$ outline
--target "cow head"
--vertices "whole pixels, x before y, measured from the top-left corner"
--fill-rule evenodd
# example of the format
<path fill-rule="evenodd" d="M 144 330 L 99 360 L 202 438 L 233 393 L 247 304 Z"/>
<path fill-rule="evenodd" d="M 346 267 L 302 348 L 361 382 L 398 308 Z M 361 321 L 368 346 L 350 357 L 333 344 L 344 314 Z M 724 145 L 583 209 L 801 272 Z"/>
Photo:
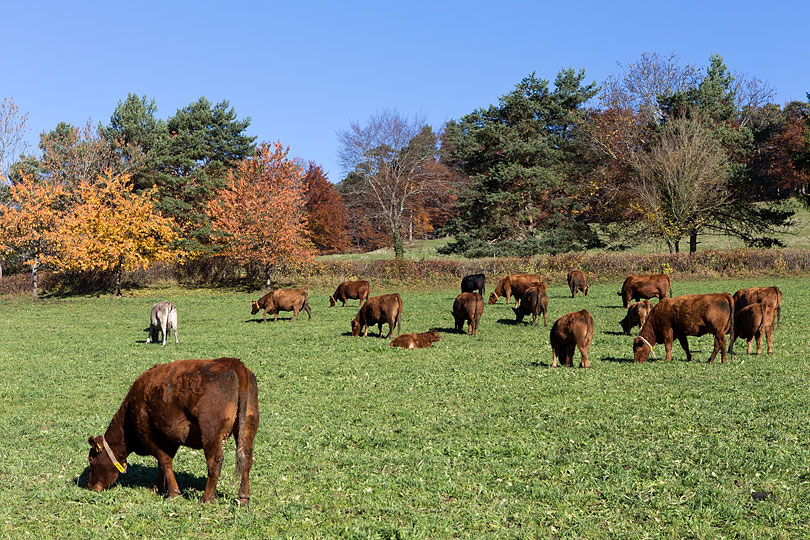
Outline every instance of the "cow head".
<path fill-rule="evenodd" d="M 438 329 L 432 328 L 427 333 L 427 337 L 430 341 L 431 343 L 433 342 L 437 342 L 441 340 L 441 338 L 437 330 Z"/>
<path fill-rule="evenodd" d="M 626 335 L 630 335 L 630 331 L 633 325 L 632 321 L 630 319 L 630 314 L 628 313 L 620 322 L 623 332 Z"/>
<path fill-rule="evenodd" d="M 488 302 L 489 305 L 494 304 L 498 301 L 499 297 L 495 292 L 491 293 Z"/>
<path fill-rule="evenodd" d="M 117 480 L 120 473 L 113 463 L 110 459 L 103 447 L 103 436 L 97 436 L 88 438 L 91 449 L 88 457 L 90 470 L 88 484 L 88 489 L 95 491 L 101 491 L 107 488 Z"/>
<path fill-rule="evenodd" d="M 253 301 L 252 303 L 252 307 L 251 314 L 254 315 L 261 309 L 258 303 L 258 301 Z"/>
<path fill-rule="evenodd" d="M 334 307 L 336 305 L 336 301 L 334 296 L 330 296 L 329 301 L 330 299 L 330 307 Z"/>
<path fill-rule="evenodd" d="M 352 332 L 352 336 L 356 336 L 355 337 L 360 335 L 361 328 L 361 324 L 360 323 L 357 319 L 353 319 L 351 323 Z"/>
<path fill-rule="evenodd" d="M 644 362 L 648 359 L 650 354 L 652 351 L 650 344 L 644 340 L 640 337 L 636 337 L 633 342 L 633 346 L 634 360 L 637 362 Z"/>

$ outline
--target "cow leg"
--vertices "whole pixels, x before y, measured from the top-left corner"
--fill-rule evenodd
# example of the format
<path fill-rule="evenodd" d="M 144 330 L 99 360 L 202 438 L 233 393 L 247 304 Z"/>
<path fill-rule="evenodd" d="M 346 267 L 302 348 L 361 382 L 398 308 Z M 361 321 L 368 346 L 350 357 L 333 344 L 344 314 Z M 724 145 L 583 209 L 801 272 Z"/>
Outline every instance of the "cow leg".
<path fill-rule="evenodd" d="M 762 332 L 758 332 L 756 335 L 756 339 L 757 349 L 756 354 L 759 355 L 761 354 L 762 350 L 761 344 L 762 340 Z"/>
<path fill-rule="evenodd" d="M 157 493 L 161 493 L 165 492 L 168 488 L 167 483 L 167 475 L 161 460 L 158 458 L 158 471 L 155 483 L 153 490 Z M 172 460 L 177 451 L 177 446 L 170 448 L 168 454 Z"/>
<path fill-rule="evenodd" d="M 312 318 L 311 313 L 311 309 L 310 309 L 308 301 L 303 305 L 303 306 L 308 315 L 309 320 L 310 319 Z"/>
<path fill-rule="evenodd" d="M 543 310 L 543 314 L 544 326 L 548 326 L 547 314 L 546 310 Z"/>
<path fill-rule="evenodd" d="M 389 328 L 389 332 L 385 339 L 390 338 L 391 338 L 393 334 L 393 327 L 395 323 L 394 322 L 389 320 L 388 322 Z M 382 337 L 382 324 L 381 322 L 379 326 L 380 328 L 380 334 Z"/>
<path fill-rule="evenodd" d="M 174 497 L 180 495 L 180 491 L 173 471 L 173 464 L 172 462 L 173 456 L 154 445 L 153 445 L 151 449 L 158 462 L 159 472 L 158 474 L 163 476 L 163 484 L 168 493 L 168 497 Z M 176 452 L 176 447 L 173 451 Z"/>
<path fill-rule="evenodd" d="M 556 347 L 552 347 L 553 360 L 552 361 L 551 367 L 557 367 L 557 356 L 558 356 L 557 352 L 558 352 Z"/>
<path fill-rule="evenodd" d="M 747 340 L 747 354 L 749 354 L 750 355 L 752 351 L 752 347 L 754 338 L 753 337 Z"/>
<path fill-rule="evenodd" d="M 664 344 L 665 346 L 665 358 L 667 362 L 671 362 L 672 357 L 672 353 L 673 339 L 666 339 Z M 679 340 L 682 347 L 686 352 L 687 357 L 687 361 L 691 361 L 691 353 L 689 352 L 688 343 L 685 337 L 681 337 Z M 650 353 L 652 356 L 652 347 Z"/>
<path fill-rule="evenodd" d="M 715 334 L 714 347 L 711 355 L 708 362 L 713 362 L 719 349 L 721 355 L 721 363 L 727 363 L 726 352 L 725 332 L 721 331 L 717 334 Z"/>
<path fill-rule="evenodd" d="M 267 318 L 267 316 L 269 309 L 265 309 L 263 315 L 263 322 L 266 322 Z"/>
<path fill-rule="evenodd" d="M 371 326 L 367 325 L 364 328 L 364 330 L 363 337 L 367 337 L 368 331 L 370 327 Z"/>
<path fill-rule="evenodd" d="M 580 368 L 589 368 L 590 366 L 588 356 L 588 352 L 587 348 L 583 348 L 583 347 L 578 345 L 578 348 L 581 354 L 581 359 Z"/>
<path fill-rule="evenodd" d="M 537 313 L 533 313 L 532 316 L 532 326 L 536 326 Z"/>
<path fill-rule="evenodd" d="M 770 325 L 765 329 L 767 346 L 767 350 L 768 354 L 772 354 L 773 353 L 772 346 L 772 339 L 773 325 Z"/>
<path fill-rule="evenodd" d="M 165 320 L 161 322 L 161 326 L 163 334 L 162 342 L 162 346 L 165 346 L 166 344 L 167 339 L 169 331 L 168 321 L 166 320 Z"/>
<path fill-rule="evenodd" d="M 576 348 L 576 343 L 570 344 L 566 346 L 565 366 L 569 367 L 573 367 L 573 361 L 574 355 Z"/>
<path fill-rule="evenodd" d="M 224 453 L 222 447 L 222 439 L 218 433 L 214 433 L 214 441 L 208 440 L 204 441 L 204 452 L 206 459 L 208 475 L 205 490 L 202 498 L 202 502 L 209 502 L 213 501 L 215 497 L 216 487 L 221 471 L 222 464 L 224 459 Z"/>
<path fill-rule="evenodd" d="M 290 321 L 291 322 L 293 322 L 296 318 L 299 312 L 299 308 L 295 306 L 293 308 L 293 315 Z"/>

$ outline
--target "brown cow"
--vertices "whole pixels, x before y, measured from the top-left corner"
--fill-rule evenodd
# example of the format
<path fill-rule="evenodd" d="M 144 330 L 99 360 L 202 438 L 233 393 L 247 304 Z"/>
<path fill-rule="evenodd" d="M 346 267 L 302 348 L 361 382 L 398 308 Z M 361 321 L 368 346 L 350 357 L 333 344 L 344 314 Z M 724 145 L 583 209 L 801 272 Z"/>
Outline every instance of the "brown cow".
<path fill-rule="evenodd" d="M 357 299 L 360 301 L 358 305 L 362 305 L 369 295 L 370 286 L 368 281 L 347 281 L 340 284 L 333 295 L 329 297 L 330 303 L 330 307 L 334 307 L 339 299 L 345 308 L 347 304 L 347 299 Z"/>
<path fill-rule="evenodd" d="M 253 459 L 253 444 L 259 422 L 257 382 L 253 372 L 236 358 L 220 358 L 212 360 L 182 360 L 155 366 L 141 374 L 134 382 L 103 436 L 90 437 L 88 489 L 99 491 L 108 488 L 126 471 L 126 459 L 130 453 L 154 456 L 158 462 L 158 473 L 155 488 L 158 493 L 167 490 L 170 497 L 179 495 L 180 491 L 174 474 L 172 460 L 180 446 L 203 449 L 207 464 L 208 476 L 202 502 L 213 501 L 223 459 L 222 442 L 233 434 L 236 444 L 236 474 L 242 476 L 237 500 L 242 504 L 248 504 L 250 497 L 249 474 Z"/>
<path fill-rule="evenodd" d="M 579 291 L 582 291 L 583 295 L 587 296 L 589 288 L 585 274 L 580 270 L 572 270 L 568 272 L 567 280 L 573 299 Z"/>
<path fill-rule="evenodd" d="M 757 287 L 739 290 L 734 294 L 735 308 L 738 312 L 748 305 L 756 303 L 764 303 L 770 305 L 774 310 L 776 314 L 776 326 L 778 326 L 781 320 L 782 291 L 777 287 L 773 286 L 771 287 Z"/>
<path fill-rule="evenodd" d="M 673 339 L 678 339 L 687 356 L 687 360 L 691 362 L 692 356 L 689 348 L 687 336 L 699 336 L 709 333 L 714 334 L 714 348 L 708 362 L 713 361 L 719 349 L 721 352 L 722 363 L 726 363 L 725 334 L 729 332 L 734 340 L 734 300 L 729 293 L 715 293 L 713 294 L 696 294 L 662 299 L 651 311 L 637 338 L 633 341 L 634 358 L 637 363 L 646 361 L 656 343 L 663 342 L 666 350 L 666 360 L 670 362 Z"/>
<path fill-rule="evenodd" d="M 253 301 L 252 306 L 251 314 L 255 315 L 260 309 L 264 310 L 263 322 L 266 322 L 268 313 L 274 315 L 274 322 L 278 321 L 278 315 L 279 311 L 293 311 L 293 315 L 289 322 L 294 322 L 300 310 L 306 311 L 311 320 L 311 312 L 308 302 L 308 294 L 306 290 L 300 289 L 277 289 L 265 295 L 257 301 Z"/>
<path fill-rule="evenodd" d="M 735 313 L 735 331 L 730 340 L 729 348 L 729 352 L 733 352 L 734 341 L 739 337 L 748 340 L 747 354 L 751 354 L 753 340 L 756 339 L 757 348 L 756 355 L 761 354 L 761 344 L 763 333 L 766 338 L 768 355 L 773 353 L 772 344 L 772 336 L 774 325 L 774 309 L 770 304 L 762 303 L 755 303 L 746 306 Z"/>
<path fill-rule="evenodd" d="M 427 332 L 421 333 L 414 333 L 402 334 L 389 343 L 391 347 L 400 347 L 408 349 L 421 348 L 432 348 L 434 342 L 440 341 L 441 339 L 436 329 L 432 329 Z"/>
<path fill-rule="evenodd" d="M 379 337 L 382 337 L 382 327 L 385 322 L 389 325 L 389 332 L 386 338 L 390 338 L 393 333 L 393 329 L 396 324 L 398 333 L 400 332 L 402 305 L 402 299 L 398 293 L 369 297 L 351 322 L 352 336 L 359 336 L 361 331 L 364 330 L 363 337 L 367 336 L 369 328 L 375 324 L 378 324 L 380 334 Z"/>
<path fill-rule="evenodd" d="M 628 308 L 631 300 L 648 299 L 653 298 L 664 299 L 667 295 L 667 291 L 669 291 L 669 297 L 672 298 L 671 278 L 665 274 L 656 274 L 654 275 L 632 275 L 627 277 L 623 284 L 621 291 L 616 294 L 622 297 L 624 309 Z"/>
<path fill-rule="evenodd" d="M 548 297 L 543 288 L 542 290 L 538 287 L 531 287 L 522 294 L 518 307 L 513 308 L 516 318 L 516 324 L 521 323 L 524 316 L 532 315 L 532 326 L 536 326 L 536 318 L 541 310 L 543 314 L 544 326 L 547 326 Z"/>
<path fill-rule="evenodd" d="M 479 294 L 475 292 L 465 292 L 458 295 L 455 300 L 453 305 L 452 314 L 455 320 L 455 330 L 459 333 L 463 332 L 463 325 L 465 321 L 468 323 L 468 331 L 470 335 L 476 335 L 480 320 L 484 307 L 483 297 Z"/>
<path fill-rule="evenodd" d="M 501 296 L 505 296 L 507 305 L 510 302 L 510 297 L 514 295 L 517 302 L 521 294 L 528 288 L 529 284 L 536 282 L 543 282 L 542 277 L 538 274 L 511 274 L 502 278 L 495 290 L 489 297 L 488 304 L 495 304 Z"/>
<path fill-rule="evenodd" d="M 636 326 L 643 327 L 649 313 L 652 308 L 652 304 L 648 300 L 644 299 L 630 306 L 627 310 L 626 317 L 619 322 L 625 334 L 630 335 L 632 328 Z"/>
<path fill-rule="evenodd" d="M 594 325 L 593 318 L 587 310 L 580 311 L 569 313 L 559 318 L 553 325 L 550 331 L 550 344 L 552 348 L 553 358 L 551 367 L 557 367 L 557 359 L 560 358 L 560 364 L 564 366 L 573 366 L 573 358 L 575 347 L 579 349 L 581 356 L 580 368 L 589 368 L 588 354 L 594 331 Z"/>

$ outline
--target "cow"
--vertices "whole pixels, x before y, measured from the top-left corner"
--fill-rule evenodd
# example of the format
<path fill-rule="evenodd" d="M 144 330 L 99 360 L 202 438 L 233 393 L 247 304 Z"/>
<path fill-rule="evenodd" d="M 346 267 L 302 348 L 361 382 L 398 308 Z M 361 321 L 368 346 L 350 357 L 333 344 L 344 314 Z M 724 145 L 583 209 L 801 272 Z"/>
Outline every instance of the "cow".
<path fill-rule="evenodd" d="M 154 366 L 140 375 L 131 386 L 122 404 L 113 417 L 104 435 L 89 438 L 89 490 L 100 491 L 109 487 L 126 471 L 126 459 L 131 453 L 154 456 L 158 462 L 158 473 L 154 489 L 158 492 L 167 491 L 170 498 L 181 493 L 174 474 L 172 460 L 180 446 L 204 450 L 208 474 L 202 502 L 213 502 L 223 460 L 223 442 L 233 434 L 236 444 L 236 475 L 242 477 L 237 499 L 242 506 L 248 504 L 250 497 L 249 473 L 253 462 L 253 444 L 259 423 L 258 392 L 255 375 L 237 358 L 220 358 L 205 360 L 182 360 Z"/>
<path fill-rule="evenodd" d="M 358 299 L 359 303 L 358 306 L 362 305 L 369 295 L 370 286 L 368 281 L 347 281 L 340 284 L 333 295 L 329 297 L 330 303 L 330 307 L 334 307 L 339 299 L 345 308 L 347 304 L 347 299 Z"/>
<path fill-rule="evenodd" d="M 644 299 L 628 307 L 626 317 L 619 322 L 625 335 L 630 335 L 632 328 L 636 326 L 643 327 L 649 313 L 652 308 L 652 304 L 648 300 Z"/>
<path fill-rule="evenodd" d="M 529 287 L 520 298 L 518 306 L 513 308 L 516 318 L 516 324 L 521 323 L 524 316 L 532 315 L 532 326 L 536 326 L 536 320 L 540 310 L 543 314 L 544 326 L 548 325 L 547 321 L 548 299 L 544 289 L 541 290 L 539 287 Z"/>
<path fill-rule="evenodd" d="M 677 338 L 686 353 L 688 362 L 693 359 L 689 348 L 687 336 L 699 336 L 709 333 L 714 335 L 714 348 L 708 362 L 713 360 L 720 349 L 722 362 L 726 364 L 725 334 L 729 332 L 734 340 L 734 300 L 729 293 L 714 293 L 712 294 L 695 294 L 663 299 L 651 310 L 643 327 L 633 343 L 634 359 L 637 363 L 646 361 L 656 343 L 663 342 L 666 350 L 666 360 L 671 361 L 672 342 Z"/>
<path fill-rule="evenodd" d="M 468 333 L 473 336 L 476 335 L 480 320 L 483 312 L 484 306 L 483 298 L 481 294 L 474 292 L 463 292 L 455 298 L 452 310 L 452 314 L 455 320 L 455 330 L 459 333 L 463 333 L 463 327 L 465 320 L 468 324 Z"/>
<path fill-rule="evenodd" d="M 527 289 L 529 284 L 536 282 L 543 283 L 543 287 L 545 288 L 542 277 L 538 274 L 510 274 L 501 279 L 494 292 L 489 296 L 488 304 L 495 304 L 502 295 L 506 298 L 506 303 L 509 305 L 510 297 L 514 295 L 517 303 L 521 293 Z"/>
<path fill-rule="evenodd" d="M 461 282 L 461 293 L 471 293 L 476 291 L 483 297 L 485 294 L 485 274 L 472 274 L 464 277 Z"/>
<path fill-rule="evenodd" d="M 358 312 L 356 316 L 351 322 L 352 336 L 359 336 L 360 332 L 364 330 L 363 337 L 367 336 L 369 328 L 375 324 L 378 324 L 380 334 L 379 337 L 382 337 L 382 327 L 385 322 L 389 325 L 389 332 L 386 338 L 390 338 L 393 333 L 393 329 L 396 324 L 398 333 L 400 332 L 402 305 L 402 299 L 398 293 L 369 297 Z"/>
<path fill-rule="evenodd" d="M 567 275 L 567 282 L 573 299 L 579 291 L 582 291 L 583 296 L 587 296 L 589 288 L 585 274 L 580 270 L 570 270 Z"/>
<path fill-rule="evenodd" d="M 389 343 L 391 347 L 399 347 L 408 349 L 421 348 L 432 348 L 434 342 L 440 341 L 441 339 L 436 329 L 430 329 L 429 331 L 422 333 L 410 333 L 400 335 Z"/>
<path fill-rule="evenodd" d="M 173 329 L 176 344 L 179 344 L 177 332 L 177 309 L 175 305 L 168 301 L 162 301 L 154 304 L 151 311 L 149 328 L 145 329 L 148 333 L 146 344 L 160 341 L 160 335 L 162 331 L 162 345 L 165 346 L 169 332 Z"/>
<path fill-rule="evenodd" d="M 777 287 L 773 286 L 771 287 L 757 287 L 739 290 L 734 294 L 735 308 L 738 312 L 748 305 L 756 303 L 764 303 L 769 305 L 774 309 L 776 316 L 776 326 L 778 326 L 781 320 L 782 291 Z"/>
<path fill-rule="evenodd" d="M 278 321 L 278 313 L 281 311 L 293 311 L 293 315 L 289 322 L 294 321 L 300 311 L 305 311 L 311 320 L 311 311 L 308 302 L 308 294 L 306 290 L 300 289 L 277 289 L 268 293 L 258 300 L 252 302 L 252 307 L 251 314 L 254 315 L 260 310 L 264 309 L 263 322 L 266 322 L 268 313 L 274 315 L 274 322 Z"/>
<path fill-rule="evenodd" d="M 655 274 L 653 275 L 632 275 L 627 277 L 624 282 L 621 291 L 616 294 L 622 297 L 624 309 L 628 308 L 631 300 L 647 299 L 654 298 L 662 299 L 666 297 L 668 290 L 670 299 L 672 297 L 671 278 L 665 274 Z"/>
<path fill-rule="evenodd" d="M 748 341 L 747 353 L 751 354 L 753 340 L 756 339 L 757 348 L 756 355 L 761 354 L 761 344 L 763 333 L 766 338 L 768 355 L 773 353 L 772 344 L 772 336 L 774 325 L 774 310 L 773 306 L 767 303 L 757 302 L 759 303 L 750 304 L 735 312 L 735 330 L 734 334 L 730 340 L 729 349 L 729 353 L 733 352 L 734 341 L 738 338 L 742 338 Z"/>
<path fill-rule="evenodd" d="M 550 344 L 552 348 L 552 367 L 557 367 L 557 359 L 560 358 L 560 364 L 564 366 L 573 366 L 573 356 L 576 348 L 580 350 L 581 356 L 580 368 L 586 368 L 590 367 L 588 356 L 589 349 L 594 333 L 594 323 L 591 315 L 586 309 L 576 312 L 571 312 L 559 318 L 552 326 L 550 333 Z"/>

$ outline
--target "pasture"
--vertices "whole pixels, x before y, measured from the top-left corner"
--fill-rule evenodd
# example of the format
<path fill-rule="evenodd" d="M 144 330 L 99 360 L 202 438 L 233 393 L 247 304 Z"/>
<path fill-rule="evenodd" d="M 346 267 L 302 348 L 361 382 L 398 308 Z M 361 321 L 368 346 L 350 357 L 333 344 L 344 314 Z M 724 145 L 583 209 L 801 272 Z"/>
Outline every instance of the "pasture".
<path fill-rule="evenodd" d="M 277 323 L 258 324 L 262 314 L 250 315 L 250 305 L 261 293 L 152 288 L 130 291 L 124 299 L 91 296 L 47 299 L 35 304 L 26 299 L 0 300 L 0 538 L 437 538 L 460 537 L 483 538 L 797 538 L 810 536 L 810 369 L 808 365 L 810 281 L 798 278 L 673 281 L 674 294 L 726 291 L 757 285 L 777 285 L 785 292 L 781 325 L 774 333 L 774 355 L 748 356 L 741 340 L 729 364 L 706 364 L 713 338 L 689 338 L 698 362 L 688 363 L 676 342 L 671 363 L 662 362 L 663 345 L 656 346 L 657 362 L 632 363 L 631 339 L 621 334 L 620 282 L 594 282 L 587 298 L 572 299 L 565 283 L 549 287 L 549 324 L 567 312 L 587 308 L 596 320 L 590 369 L 550 368 L 549 327 L 513 326 L 514 313 L 502 302 L 485 308 L 477 337 L 453 334 L 450 311 L 457 289 L 418 291 L 372 283 L 371 295 L 400 291 L 404 300 L 402 332 L 422 332 L 435 325 L 443 334 L 433 350 L 394 350 L 382 338 L 350 338 L 350 324 L 357 306 L 328 308 L 331 289 L 311 292 L 312 321 L 303 314 L 291 325 L 285 312 Z M 200 501 L 207 473 L 202 452 L 181 447 L 174 464 L 182 496 L 169 500 L 150 492 L 157 470 L 155 458 L 130 455 L 128 472 L 110 489 L 99 494 L 87 491 L 87 436 L 102 434 L 134 379 L 152 365 L 185 358 L 212 358 L 221 356 L 238 356 L 258 376 L 261 422 L 256 440 L 250 507 L 235 506 L 234 441 L 229 440 L 216 502 L 204 506 Z M 151 304 L 166 298 L 178 305 L 180 345 L 144 345 Z M 754 492 L 770 492 L 764 501 L 753 500 Z M 487 294 L 497 280 L 488 276 Z"/>

